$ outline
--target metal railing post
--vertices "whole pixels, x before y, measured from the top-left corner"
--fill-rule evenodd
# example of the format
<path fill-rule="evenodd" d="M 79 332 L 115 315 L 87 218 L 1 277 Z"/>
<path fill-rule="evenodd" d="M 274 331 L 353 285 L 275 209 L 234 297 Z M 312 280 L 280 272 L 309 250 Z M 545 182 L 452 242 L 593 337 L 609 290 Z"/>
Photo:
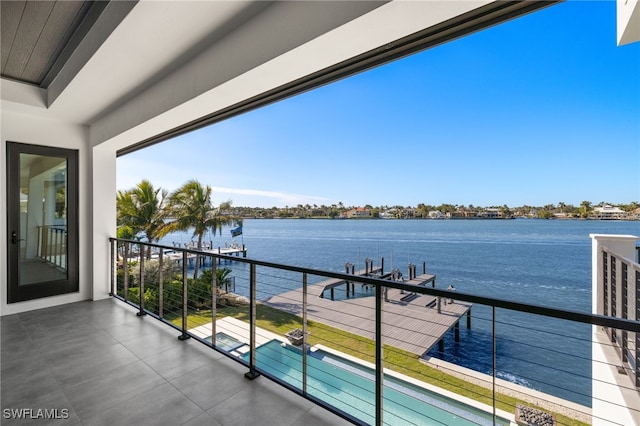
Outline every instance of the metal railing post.
<path fill-rule="evenodd" d="M 182 334 L 178 337 L 180 341 L 181 340 L 186 340 L 191 337 L 187 334 L 187 325 L 188 303 L 187 305 L 188 297 L 188 291 L 187 268 L 188 256 L 187 251 L 183 251 L 182 267 L 183 277 L 183 284 L 182 307 Z"/>
<path fill-rule="evenodd" d="M 383 423 L 383 395 L 384 375 L 382 327 L 383 287 L 378 285 L 376 288 L 375 296 L 376 310 L 375 314 L 376 318 L 375 342 L 376 364 L 375 393 L 375 419 L 376 425 L 381 426 Z"/>
<path fill-rule="evenodd" d="M 250 370 L 245 374 L 245 378 L 252 380 L 258 377 L 260 373 L 256 371 L 256 294 L 256 271 L 255 264 L 251 263 L 250 266 L 250 324 Z"/>
<path fill-rule="evenodd" d="M 59 266 L 61 265 L 62 253 L 61 247 L 62 241 L 60 230 L 56 228 L 55 230 L 56 234 L 56 239 L 55 237 L 56 243 L 56 254 L 55 261 L 54 263 Z"/>
<path fill-rule="evenodd" d="M 139 274 L 139 312 L 135 315 L 142 316 L 146 315 L 144 308 L 144 278 L 145 254 L 144 256 L 145 251 L 145 247 L 141 242 L 139 245 L 140 254 L 139 269 L 140 267 Z"/>
<path fill-rule="evenodd" d="M 115 247 L 117 247 L 115 240 L 110 240 L 110 262 L 111 260 L 110 269 L 110 291 L 109 295 L 114 297 L 115 282 L 117 263 L 117 255 L 115 252 Z"/>
<path fill-rule="evenodd" d="M 603 257 L 602 262 L 603 262 L 602 267 L 603 291 L 603 307 L 602 311 L 597 313 L 607 316 L 609 312 L 609 307 L 608 309 L 609 301 L 609 272 L 608 274 L 609 267 L 609 263 L 608 256 L 607 252 L 603 250 L 602 253 Z"/>
<path fill-rule="evenodd" d="M 614 256 L 610 256 L 611 261 L 610 270 L 610 288 L 611 308 L 610 315 L 616 318 L 617 314 L 617 295 L 618 289 L 617 268 L 617 260 Z M 610 331 L 611 342 L 616 344 L 617 340 L 617 334 L 615 328 L 611 328 Z"/>
<path fill-rule="evenodd" d="M 128 271 L 129 247 L 129 243 L 125 241 L 124 245 L 124 249 L 123 272 L 123 294 L 124 300 L 128 300 Z"/>
<path fill-rule="evenodd" d="M 158 284 L 158 314 L 159 318 L 163 318 L 164 289 L 163 285 L 164 277 L 164 264 L 163 251 L 161 248 L 159 255 L 159 261 L 158 268 L 159 266 L 158 279 L 159 283 Z"/>
<path fill-rule="evenodd" d="M 635 341 L 635 383 L 636 387 L 640 387 L 640 333 L 634 331 Z M 640 320 L 640 303 L 637 302 L 640 300 L 640 271 L 636 270 L 635 273 L 635 296 L 636 300 L 635 311 L 635 319 L 636 321 Z"/>
<path fill-rule="evenodd" d="M 307 393 L 307 287 L 308 283 L 307 278 L 307 273 L 303 273 L 303 278 L 302 282 L 303 286 L 303 305 L 302 312 L 303 316 L 302 319 L 303 322 L 302 327 L 303 331 L 302 360 L 302 379 L 303 389 L 302 389 L 305 394 Z"/>
<path fill-rule="evenodd" d="M 623 319 L 628 319 L 628 266 L 624 261 L 622 264 L 622 293 L 621 297 L 622 309 L 621 315 Z M 621 342 L 622 362 L 627 364 L 628 360 L 628 333 L 626 330 L 622 330 Z"/>
<path fill-rule="evenodd" d="M 492 397 L 493 419 L 493 424 L 496 425 L 496 385 L 497 363 L 497 359 L 496 352 L 497 354 L 496 333 L 496 310 L 495 306 L 492 306 Z"/>
<path fill-rule="evenodd" d="M 216 347 L 216 341 L 217 329 L 216 325 L 217 309 L 217 269 L 216 264 L 215 257 L 211 256 L 212 268 L 212 321 L 212 346 Z"/>

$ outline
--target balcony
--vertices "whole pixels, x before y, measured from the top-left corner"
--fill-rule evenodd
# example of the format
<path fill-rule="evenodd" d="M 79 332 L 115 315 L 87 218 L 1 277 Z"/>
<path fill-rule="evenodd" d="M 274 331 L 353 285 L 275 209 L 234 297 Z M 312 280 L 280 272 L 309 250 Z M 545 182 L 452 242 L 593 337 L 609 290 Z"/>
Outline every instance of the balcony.
<path fill-rule="evenodd" d="M 593 299 L 597 314 L 580 313 L 475 296 L 438 288 L 435 275 L 419 274 L 414 264 L 406 281 L 368 260 L 366 271 L 327 272 L 218 254 L 111 239 L 111 282 L 113 298 L 96 302 L 82 302 L 2 317 L 2 393 L 3 421 L 19 423 L 15 417 L 70 419 L 79 424 L 344 424 L 460 424 L 517 424 L 517 415 L 527 406 L 548 415 L 557 424 L 637 424 L 639 409 L 636 335 L 640 330 L 632 300 L 640 270 L 635 256 L 635 237 L 594 236 L 594 281 L 599 289 Z M 490 360 L 487 371 L 473 371 L 429 356 L 465 338 L 479 338 L 483 354 Z M 506 355 L 500 348 L 522 346 L 529 355 L 519 361 L 539 370 L 548 369 L 545 392 L 502 380 L 516 355 Z M 227 262 L 235 262 L 234 292 L 246 292 L 247 299 L 231 296 L 218 275 L 211 272 L 198 282 L 189 277 L 188 264 L 198 261 L 216 271 Z M 587 380 L 593 391 L 571 389 L 560 377 L 568 375 L 576 381 Z M 548 366 L 544 354 L 562 354 L 563 363 Z M 586 329 L 586 340 L 569 332 L 575 325 Z M 506 337 L 510 328 L 515 328 L 520 338 Z M 586 368 L 588 377 L 582 377 L 577 365 Z M 589 396 L 591 404 L 573 402 Z M 166 271 L 178 268 L 177 277 Z M 283 291 L 279 282 L 294 290 Z M 570 346 L 581 350 L 563 352 Z M 331 296 L 339 288 L 342 296 Z M 149 246 L 157 252 L 149 256 Z"/>
<path fill-rule="evenodd" d="M 136 310 L 114 298 L 95 302 L 79 302 L 1 318 L 2 404 L 2 424 L 19 424 L 39 421 L 43 424 L 127 425 L 140 424 L 171 425 L 240 425 L 257 424 L 290 425 L 313 424 L 321 425 L 348 424 L 348 422 L 267 380 L 250 381 L 242 377 L 247 368 L 195 341 L 181 342 L 172 329 L 155 320 L 136 316 Z"/>

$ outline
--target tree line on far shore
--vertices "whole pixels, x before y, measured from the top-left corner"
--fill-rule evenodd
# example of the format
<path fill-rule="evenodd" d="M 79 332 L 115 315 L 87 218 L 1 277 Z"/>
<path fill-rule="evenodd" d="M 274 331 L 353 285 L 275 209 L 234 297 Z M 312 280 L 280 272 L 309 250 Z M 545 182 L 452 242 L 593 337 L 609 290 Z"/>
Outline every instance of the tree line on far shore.
<path fill-rule="evenodd" d="M 157 241 L 169 232 L 195 229 L 194 237 L 198 236 L 198 247 L 201 248 L 202 238 L 209 229 L 215 234 L 225 225 L 240 225 L 242 218 L 331 218 L 342 217 L 349 211 L 360 207 L 370 211 L 370 217 L 429 218 L 431 212 L 439 212 L 444 215 L 470 215 L 492 209 L 497 209 L 502 217 L 532 217 L 545 219 L 560 216 L 570 218 L 589 218 L 597 206 L 613 205 L 631 215 L 640 209 L 640 203 L 636 201 L 625 204 L 615 204 L 603 201 L 597 204 L 587 201 L 582 201 L 579 206 L 563 202 L 541 206 L 526 205 L 515 207 L 504 205 L 480 206 L 443 203 L 439 205 L 421 203 L 416 206 L 389 205 L 375 206 L 347 206 L 342 202 L 329 205 L 310 204 L 280 207 L 233 207 L 230 200 L 214 207 L 211 202 L 211 187 L 202 185 L 196 180 L 191 180 L 170 194 L 161 188 L 156 188 L 146 179 L 131 189 L 118 191 L 117 198 L 118 238 L 129 238 L 143 233 L 149 242 Z"/>
<path fill-rule="evenodd" d="M 613 204 L 604 202 L 595 205 L 589 201 L 584 201 L 578 206 L 562 202 L 540 206 L 523 205 L 518 207 L 500 206 L 482 206 L 451 204 L 432 205 L 421 203 L 416 206 L 386 205 L 374 207 L 368 204 L 364 206 L 347 206 L 340 202 L 336 204 L 326 205 L 311 204 L 291 206 L 266 208 L 262 207 L 231 207 L 229 213 L 242 218 L 331 218 L 342 217 L 348 212 L 357 208 L 362 208 L 368 210 L 372 218 L 382 217 L 409 218 L 429 218 L 431 212 L 439 212 L 444 215 L 451 214 L 457 214 L 461 216 L 469 216 L 475 213 L 481 213 L 491 209 L 497 209 L 502 217 L 523 217 L 550 218 L 560 216 L 571 218 L 588 218 L 593 212 L 595 207 Z M 640 208 L 640 203 L 635 201 L 628 204 L 613 205 L 630 214 Z"/>

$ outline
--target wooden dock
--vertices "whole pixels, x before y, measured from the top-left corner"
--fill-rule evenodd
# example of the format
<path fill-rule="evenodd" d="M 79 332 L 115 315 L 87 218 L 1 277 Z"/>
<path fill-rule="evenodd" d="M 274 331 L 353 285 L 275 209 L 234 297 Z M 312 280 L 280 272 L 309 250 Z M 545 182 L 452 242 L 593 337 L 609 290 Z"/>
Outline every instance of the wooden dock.
<path fill-rule="evenodd" d="M 470 327 L 470 314 L 471 304 L 424 295 L 407 293 L 396 289 L 389 288 L 383 304 L 383 326 L 382 333 L 385 344 L 422 356 L 438 343 L 443 351 L 443 336 L 454 328 L 458 340 L 459 321 L 466 313 L 467 317 L 467 327 Z M 324 291 L 345 284 L 345 280 L 329 279 L 317 284 L 309 285 L 307 291 L 307 318 L 345 331 L 371 339 L 375 339 L 375 296 L 359 297 L 337 301 L 321 297 Z M 273 307 L 302 317 L 302 289 L 296 289 L 270 298 L 263 303 Z M 435 284 L 435 275 L 422 274 L 404 283 L 423 286 L 428 283 Z"/>
<path fill-rule="evenodd" d="M 233 255 L 246 257 L 247 251 L 244 245 L 240 246 L 236 246 L 224 247 L 225 248 L 220 247 L 211 249 L 204 249 L 203 251 L 207 253 L 227 255 Z"/>

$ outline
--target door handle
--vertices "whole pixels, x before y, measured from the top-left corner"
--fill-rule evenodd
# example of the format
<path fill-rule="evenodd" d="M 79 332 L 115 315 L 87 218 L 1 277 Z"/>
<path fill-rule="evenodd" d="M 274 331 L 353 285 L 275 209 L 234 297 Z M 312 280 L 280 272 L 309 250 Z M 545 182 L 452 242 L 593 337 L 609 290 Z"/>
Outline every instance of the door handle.
<path fill-rule="evenodd" d="M 13 244 L 17 244 L 22 239 L 19 239 L 18 240 L 16 231 L 12 231 L 11 238 L 12 245 Z"/>

